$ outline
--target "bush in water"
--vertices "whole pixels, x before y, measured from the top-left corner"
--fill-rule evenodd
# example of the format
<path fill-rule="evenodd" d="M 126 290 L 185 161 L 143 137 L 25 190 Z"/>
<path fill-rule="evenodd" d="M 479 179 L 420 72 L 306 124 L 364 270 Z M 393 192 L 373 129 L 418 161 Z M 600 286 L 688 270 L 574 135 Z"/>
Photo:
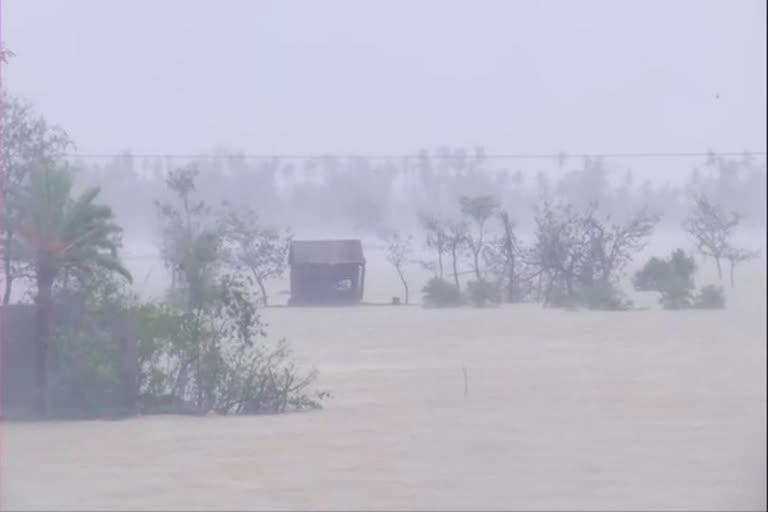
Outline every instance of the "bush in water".
<path fill-rule="evenodd" d="M 495 284 L 485 280 L 472 280 L 467 283 L 466 289 L 466 293 L 469 303 L 475 307 L 486 307 L 492 305 L 496 305 L 500 302 L 499 291 Z"/>
<path fill-rule="evenodd" d="M 423 289 L 424 297 L 424 305 L 430 307 L 447 307 L 458 306 L 462 304 L 462 299 L 460 290 L 456 285 L 440 278 L 434 277 L 427 284 Z"/>

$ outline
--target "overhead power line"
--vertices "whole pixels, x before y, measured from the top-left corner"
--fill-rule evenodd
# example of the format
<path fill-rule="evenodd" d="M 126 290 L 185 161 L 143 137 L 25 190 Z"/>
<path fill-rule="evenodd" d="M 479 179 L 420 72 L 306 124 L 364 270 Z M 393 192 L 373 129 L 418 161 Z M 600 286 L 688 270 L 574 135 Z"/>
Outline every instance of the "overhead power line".
<path fill-rule="evenodd" d="M 469 158 L 521 160 L 532 159 L 549 159 L 560 160 L 574 158 L 703 158 L 713 156 L 727 157 L 766 156 L 766 151 L 730 151 L 726 152 L 637 152 L 615 153 L 504 153 L 478 154 L 471 153 L 459 154 L 454 153 L 444 154 L 423 153 L 395 154 L 270 154 L 235 153 L 186 154 L 178 153 L 132 153 L 128 152 L 118 153 L 67 153 L 66 158 L 87 159 L 126 158 L 124 157 L 158 159 L 209 159 L 224 158 L 258 160 L 284 159 L 289 160 L 316 160 L 328 158 L 350 159 L 357 158 L 395 160 L 412 159 L 418 159 L 424 156 L 439 159 L 456 159 Z"/>

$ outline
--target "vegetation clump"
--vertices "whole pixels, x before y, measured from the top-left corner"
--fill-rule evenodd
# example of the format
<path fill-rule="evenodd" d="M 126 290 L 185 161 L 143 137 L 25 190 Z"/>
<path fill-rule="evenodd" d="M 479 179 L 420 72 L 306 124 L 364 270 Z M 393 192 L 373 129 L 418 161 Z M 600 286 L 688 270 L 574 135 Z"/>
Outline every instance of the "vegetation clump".
<path fill-rule="evenodd" d="M 472 306 L 479 308 L 491 306 L 499 304 L 500 300 L 498 287 L 494 283 L 484 280 L 470 280 L 466 286 L 466 293 L 468 301 Z"/>
<path fill-rule="evenodd" d="M 695 288 L 694 275 L 697 268 L 693 257 L 688 255 L 681 249 L 676 249 L 667 259 L 651 258 L 640 271 L 635 274 L 633 281 L 635 289 L 639 291 L 653 291 L 661 293 L 660 302 L 664 308 L 672 310 L 692 308 L 707 309 L 725 308 L 725 298 L 722 288 L 714 285 L 705 286 L 698 294 L 694 294 Z"/>
<path fill-rule="evenodd" d="M 463 304 L 461 293 L 458 287 L 452 283 L 434 276 L 425 286 L 423 290 L 424 295 L 423 302 L 426 307 L 455 307 Z"/>
<path fill-rule="evenodd" d="M 722 287 L 714 285 L 707 285 L 702 288 L 694 299 L 693 307 L 697 309 L 721 309 L 725 308 L 725 296 Z"/>

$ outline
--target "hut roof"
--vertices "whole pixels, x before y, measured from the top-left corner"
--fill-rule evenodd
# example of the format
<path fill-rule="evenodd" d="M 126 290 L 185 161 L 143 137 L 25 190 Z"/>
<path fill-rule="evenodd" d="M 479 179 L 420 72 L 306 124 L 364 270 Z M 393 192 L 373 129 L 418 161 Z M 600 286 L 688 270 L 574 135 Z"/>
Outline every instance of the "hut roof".
<path fill-rule="evenodd" d="M 290 265 L 299 264 L 327 265 L 342 264 L 365 264 L 365 259 L 363 255 L 362 245 L 360 240 L 295 240 L 291 242 L 289 257 L 289 261 Z"/>

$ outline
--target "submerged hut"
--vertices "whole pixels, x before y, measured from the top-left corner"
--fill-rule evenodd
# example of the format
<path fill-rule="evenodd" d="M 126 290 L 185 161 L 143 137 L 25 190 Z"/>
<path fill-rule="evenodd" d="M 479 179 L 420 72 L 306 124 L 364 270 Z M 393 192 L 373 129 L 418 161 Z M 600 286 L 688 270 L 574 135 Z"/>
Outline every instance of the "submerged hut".
<path fill-rule="evenodd" d="M 365 260 L 360 240 L 293 240 L 290 246 L 289 252 L 291 305 L 319 305 L 359 303 L 363 299 L 365 272 Z"/>

